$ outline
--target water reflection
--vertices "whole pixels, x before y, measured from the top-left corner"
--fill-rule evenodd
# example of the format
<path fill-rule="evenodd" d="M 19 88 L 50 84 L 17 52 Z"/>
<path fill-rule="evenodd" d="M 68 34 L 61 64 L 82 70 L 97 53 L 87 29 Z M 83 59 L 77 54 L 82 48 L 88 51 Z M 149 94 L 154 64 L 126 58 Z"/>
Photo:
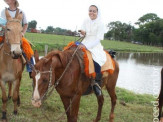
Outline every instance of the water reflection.
<path fill-rule="evenodd" d="M 160 93 L 159 92 L 160 86 L 160 72 L 163 65 L 163 53 L 118 53 L 116 57 L 117 62 L 118 61 L 120 68 L 119 78 L 118 79 L 117 86 L 131 90 L 137 93 L 156 94 Z"/>
<path fill-rule="evenodd" d="M 120 61 L 125 60 L 135 60 L 135 63 L 139 64 L 150 65 L 163 66 L 163 53 L 118 53 L 116 57 L 116 60 L 122 60 Z"/>

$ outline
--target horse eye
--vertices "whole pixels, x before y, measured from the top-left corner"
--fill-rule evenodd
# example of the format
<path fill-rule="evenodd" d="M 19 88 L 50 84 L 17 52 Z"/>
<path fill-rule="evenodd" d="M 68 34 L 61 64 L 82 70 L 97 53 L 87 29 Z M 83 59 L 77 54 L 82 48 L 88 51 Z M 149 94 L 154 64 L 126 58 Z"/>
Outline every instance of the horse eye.
<path fill-rule="evenodd" d="M 9 27 L 8 29 L 7 27 L 7 31 L 10 31 Z"/>
<path fill-rule="evenodd" d="M 43 79 L 43 82 L 46 83 L 49 81 L 47 79 Z"/>

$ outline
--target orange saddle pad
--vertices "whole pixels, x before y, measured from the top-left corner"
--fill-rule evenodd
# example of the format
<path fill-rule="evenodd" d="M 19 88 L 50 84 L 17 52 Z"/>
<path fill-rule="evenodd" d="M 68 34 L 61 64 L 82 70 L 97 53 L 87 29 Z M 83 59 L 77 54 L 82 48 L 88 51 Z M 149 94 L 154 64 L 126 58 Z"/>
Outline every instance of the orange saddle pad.
<path fill-rule="evenodd" d="M 91 53 L 89 52 L 91 51 L 85 50 L 86 56 L 85 54 L 84 61 L 85 67 L 85 71 L 88 76 L 92 76 L 95 77 L 95 69 Z M 111 74 L 114 72 L 115 66 L 114 62 L 110 55 L 111 54 L 109 54 L 106 52 L 107 61 L 105 63 L 101 68 L 101 72 L 103 73 L 103 72 L 107 71 Z"/>
<path fill-rule="evenodd" d="M 82 50 L 84 53 L 83 55 L 84 71 L 86 75 L 86 76 L 91 77 L 93 77 L 93 79 L 96 75 L 93 61 L 91 53 L 87 50 L 86 49 L 82 49 Z M 111 74 L 114 72 L 115 66 L 114 60 L 111 58 L 110 54 L 107 53 L 109 52 L 106 52 L 107 60 L 103 66 L 101 67 L 101 71 L 102 73 L 107 72 L 109 72 Z M 64 47 L 64 50 L 69 49 L 74 46 L 76 47 L 76 44 L 74 42 L 70 42 L 67 46 Z"/>

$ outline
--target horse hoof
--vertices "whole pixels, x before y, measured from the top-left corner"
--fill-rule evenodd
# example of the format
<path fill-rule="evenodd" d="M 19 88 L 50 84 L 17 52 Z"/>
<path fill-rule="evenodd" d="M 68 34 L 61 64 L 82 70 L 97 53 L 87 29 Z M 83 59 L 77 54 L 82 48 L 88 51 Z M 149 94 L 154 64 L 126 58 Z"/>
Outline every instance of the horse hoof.
<path fill-rule="evenodd" d="M 3 119 L 2 122 L 7 122 L 7 119 Z"/>
<path fill-rule="evenodd" d="M 7 121 L 7 118 L 5 117 L 0 118 L 3 120 L 1 121 L 5 121 L 3 122 Z"/>
<path fill-rule="evenodd" d="M 13 113 L 14 115 L 18 115 L 16 114 L 19 112 L 15 111 Z"/>
<path fill-rule="evenodd" d="M 7 120 L 6 116 L 6 112 L 2 112 L 2 119 L 3 121 Z"/>

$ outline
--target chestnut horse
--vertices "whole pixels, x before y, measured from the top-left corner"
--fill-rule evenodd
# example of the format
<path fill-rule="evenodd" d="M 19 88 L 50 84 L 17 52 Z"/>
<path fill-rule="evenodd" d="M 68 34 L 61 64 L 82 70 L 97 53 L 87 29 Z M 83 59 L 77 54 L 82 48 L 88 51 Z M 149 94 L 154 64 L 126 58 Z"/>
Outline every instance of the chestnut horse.
<path fill-rule="evenodd" d="M 9 85 L 9 95 L 8 97 L 11 97 L 12 84 L 13 86 L 13 93 L 12 98 L 14 105 L 14 114 L 17 114 L 17 105 L 21 104 L 20 103 L 19 92 L 19 88 L 23 70 L 24 70 L 24 64 L 23 64 L 21 56 L 22 56 L 21 44 L 22 34 L 21 35 L 22 29 L 21 21 L 22 19 L 22 13 L 18 13 L 17 11 L 16 17 L 12 19 L 7 10 L 6 11 L 6 15 L 7 23 L 5 29 L 5 37 L 3 45 L 1 49 L 0 50 L 0 84 L 2 92 L 2 103 L 3 101 L 2 109 L 2 119 L 4 120 L 8 119 L 6 117 L 6 113 L 7 101 L 8 99 L 6 93 L 6 89 L 5 84 L 8 83 Z"/>
<path fill-rule="evenodd" d="M 159 102 L 159 107 L 158 105 L 159 109 L 159 118 L 161 121 L 162 122 L 163 122 L 163 116 L 162 112 L 163 100 L 163 69 L 162 67 L 161 74 L 161 86 L 160 93 L 158 98 Z"/>
<path fill-rule="evenodd" d="M 47 93 L 50 86 L 55 86 L 56 89 L 59 94 L 64 106 L 67 116 L 67 121 L 70 122 L 77 122 L 77 119 L 79 108 L 81 96 L 86 92 L 91 83 L 91 80 L 84 74 L 86 73 L 82 73 L 82 68 L 79 62 L 78 57 L 79 56 L 75 55 L 72 60 L 73 50 L 57 51 L 57 50 L 49 53 L 44 57 L 39 60 L 38 54 L 36 55 L 35 53 L 35 57 L 36 63 L 34 69 L 32 73 L 34 90 L 32 100 L 32 104 L 36 107 L 40 107 Z M 108 72 L 103 73 L 105 74 L 102 79 L 103 81 L 101 86 L 103 87 L 106 86 L 106 88 L 111 98 L 111 111 L 109 121 L 113 122 L 114 118 L 114 110 L 116 103 L 116 99 L 117 99 L 115 91 L 116 82 L 118 77 L 119 70 L 119 66 L 117 62 L 113 59 L 115 63 L 115 69 L 113 74 L 109 74 Z M 98 105 L 98 109 L 97 116 L 95 120 L 95 122 L 100 121 L 101 117 L 102 108 L 104 100 L 103 94 L 102 96 L 97 96 Z M 72 63 L 69 63 L 71 59 Z M 80 51 L 82 50 L 77 50 Z"/>

